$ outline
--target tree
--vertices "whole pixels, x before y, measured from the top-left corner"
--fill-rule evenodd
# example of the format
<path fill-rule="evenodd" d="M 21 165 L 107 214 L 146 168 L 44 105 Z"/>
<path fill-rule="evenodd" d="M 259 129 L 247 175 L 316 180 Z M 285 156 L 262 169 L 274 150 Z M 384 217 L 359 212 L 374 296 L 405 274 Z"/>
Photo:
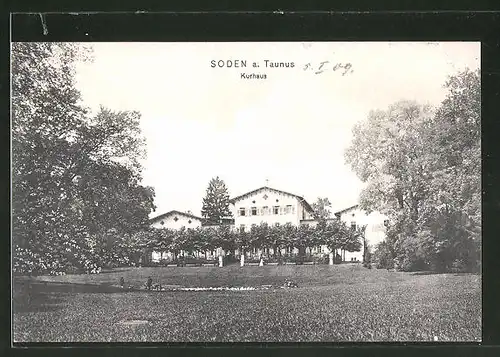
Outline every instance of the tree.
<path fill-rule="evenodd" d="M 366 237 L 366 229 L 367 225 L 363 226 L 362 238 L 363 258 L 363 266 L 367 267 L 371 269 L 372 255 L 372 248 L 368 241 Z"/>
<path fill-rule="evenodd" d="M 344 251 L 353 252 L 360 252 L 363 247 L 363 239 L 365 235 L 366 226 L 361 226 L 363 227 L 357 227 L 354 229 L 352 228 L 347 230 L 348 233 L 345 245 L 342 247 Z"/>
<path fill-rule="evenodd" d="M 148 214 L 154 209 L 154 192 L 152 188 L 141 186 L 140 162 L 145 150 L 139 127 L 139 112 L 114 112 L 103 108 L 94 116 L 82 105 L 80 95 L 75 86 L 75 62 L 90 59 L 87 49 L 79 45 L 64 43 L 13 43 L 12 48 L 12 198 L 14 258 L 14 268 L 19 271 L 41 271 L 56 272 L 72 265 L 86 269 L 97 266 L 95 251 L 99 246 L 106 246 L 97 240 L 105 239 L 107 231 L 114 229 L 132 239 L 132 232 L 146 226 Z"/>
<path fill-rule="evenodd" d="M 234 255 L 234 252 L 236 248 L 236 238 L 235 234 L 231 229 L 229 225 L 221 225 L 217 230 L 218 246 L 222 248 L 224 251 Z"/>
<path fill-rule="evenodd" d="M 321 220 L 325 220 L 331 217 L 331 212 L 329 208 L 331 208 L 331 204 L 328 198 L 321 198 L 319 196 L 316 202 L 312 204 L 312 208 L 314 212 L 315 216 L 315 218 Z"/>
<path fill-rule="evenodd" d="M 393 267 L 393 257 L 391 252 L 386 241 L 381 241 L 375 248 L 375 250 L 373 256 L 373 260 L 375 264 L 377 269 L 392 269 Z"/>
<path fill-rule="evenodd" d="M 335 220 L 323 225 L 318 224 L 317 229 L 321 231 L 321 233 L 324 237 L 324 241 L 329 250 L 334 253 L 336 258 L 337 251 L 341 246 L 340 244 L 341 240 L 341 236 L 345 235 L 345 232 L 347 228 L 340 220 Z"/>
<path fill-rule="evenodd" d="M 294 226 L 288 223 L 283 226 L 270 226 L 268 232 L 268 239 L 267 246 L 273 248 L 273 255 L 275 259 L 281 257 L 281 249 L 290 246 L 291 244 L 293 234 Z"/>
<path fill-rule="evenodd" d="M 244 255 L 247 249 L 251 248 L 251 237 L 249 232 L 245 231 L 241 231 L 237 233 L 236 238 L 236 243 L 239 249 L 241 254 Z"/>
<path fill-rule="evenodd" d="M 314 239 L 313 234 L 314 236 L 314 230 L 308 225 L 300 225 L 297 229 L 294 242 L 294 247 L 298 249 L 300 257 L 304 257 L 306 253 L 306 248 L 311 246 Z"/>
<path fill-rule="evenodd" d="M 229 195 L 228 190 L 223 180 L 217 177 L 211 179 L 207 189 L 205 198 L 203 199 L 202 212 L 202 216 L 212 222 L 216 223 L 221 224 L 223 218 L 227 218 L 233 216 L 229 208 Z"/>
<path fill-rule="evenodd" d="M 389 216 L 393 223 L 387 233 L 387 245 L 393 251 L 396 268 L 403 270 L 429 269 L 440 270 L 450 270 L 453 266 L 462 265 L 470 268 L 478 261 L 481 229 L 480 204 L 481 191 L 480 178 L 480 72 L 466 70 L 450 78 L 445 85 L 449 91 L 447 96 L 437 109 L 407 101 L 398 102 L 385 111 L 375 111 L 370 113 L 367 121 L 355 126 L 353 142 L 346 152 L 346 161 L 366 185 L 360 197 L 361 207 L 368 211 L 377 210 Z"/>

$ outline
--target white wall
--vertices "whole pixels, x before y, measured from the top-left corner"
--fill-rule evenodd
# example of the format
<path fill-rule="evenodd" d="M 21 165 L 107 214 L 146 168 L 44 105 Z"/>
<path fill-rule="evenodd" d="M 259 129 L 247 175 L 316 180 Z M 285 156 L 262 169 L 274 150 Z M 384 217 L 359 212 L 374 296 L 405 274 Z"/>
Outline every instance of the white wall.
<path fill-rule="evenodd" d="M 189 217 L 179 213 L 173 213 L 165 217 L 160 218 L 154 221 L 151 225 L 151 227 L 156 228 L 180 229 L 184 226 L 186 228 L 194 228 L 201 227 L 201 220 L 191 217 Z M 177 221 L 174 219 L 177 218 Z M 163 224 L 160 223 L 163 221 Z"/>
<path fill-rule="evenodd" d="M 279 193 L 268 189 L 264 189 L 237 201 L 231 207 L 235 220 L 235 228 L 238 230 L 241 225 L 245 225 L 245 230 L 250 231 L 252 224 L 258 225 L 265 222 L 272 226 L 278 223 L 283 225 L 289 222 L 295 225 L 299 225 L 302 215 L 302 207 L 297 198 L 289 195 Z M 257 215 L 252 215 L 251 207 L 257 207 Z M 279 213 L 274 215 L 274 207 L 279 205 Z M 245 208 L 245 216 L 240 216 L 240 208 Z M 286 206 L 291 206 L 288 212 Z M 267 210 L 262 209 L 267 205 Z"/>
<path fill-rule="evenodd" d="M 368 245 L 372 248 L 372 252 L 376 245 L 385 239 L 386 233 L 384 222 L 388 217 L 378 212 L 372 212 L 368 214 L 364 211 L 356 207 L 340 214 L 340 219 L 350 227 L 352 222 L 355 222 L 357 226 L 361 226 L 366 225 L 365 235 Z M 362 260 L 363 251 L 351 253 L 346 251 L 346 260 L 350 260 L 351 257 L 355 257 L 360 260 Z"/>

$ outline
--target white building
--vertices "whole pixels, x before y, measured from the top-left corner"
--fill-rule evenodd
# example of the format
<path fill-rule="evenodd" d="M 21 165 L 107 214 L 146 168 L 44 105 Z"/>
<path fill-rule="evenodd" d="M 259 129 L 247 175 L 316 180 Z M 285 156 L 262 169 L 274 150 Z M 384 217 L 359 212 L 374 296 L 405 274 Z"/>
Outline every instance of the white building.
<path fill-rule="evenodd" d="M 187 229 L 191 228 L 193 229 L 202 226 L 203 219 L 192 214 L 173 210 L 155 217 L 150 220 L 150 224 L 152 228 L 167 229 L 180 229 L 183 227 Z M 156 251 L 152 251 L 151 255 L 151 259 L 153 262 L 157 262 L 163 259 L 172 259 L 172 252 Z"/>
<path fill-rule="evenodd" d="M 265 186 L 241 195 L 230 200 L 234 221 L 235 228 L 240 231 L 249 231 L 252 225 L 258 225 L 262 223 L 266 223 L 270 225 L 282 225 L 290 223 L 296 226 L 300 225 L 301 221 L 313 219 L 313 215 L 314 211 L 304 198 L 294 194 L 278 190 Z"/>
<path fill-rule="evenodd" d="M 230 199 L 230 208 L 234 218 L 234 223 L 229 220 L 232 229 L 238 231 L 250 231 L 252 226 L 266 223 L 271 226 L 290 224 L 297 226 L 304 225 L 315 226 L 318 222 L 314 217 L 314 212 L 311 206 L 303 197 L 287 192 L 265 186 Z M 366 226 L 365 235 L 367 242 L 372 248 L 385 238 L 385 227 L 386 217 L 376 212 L 368 214 L 355 205 L 334 213 L 335 217 L 328 220 L 340 220 L 350 227 L 357 227 Z M 151 227 L 173 229 L 205 227 L 217 227 L 212 225 L 208 226 L 203 218 L 187 213 L 174 210 L 150 219 Z M 364 248 L 359 252 L 344 252 L 345 261 L 362 261 Z M 306 250 L 307 253 L 328 254 L 330 250 L 325 246 L 320 247 L 312 247 Z M 152 261 L 159 261 L 166 253 L 169 257 L 170 253 L 153 252 Z M 261 251 L 255 250 L 247 253 L 259 255 Z M 210 253 L 210 255 L 225 253 L 219 251 Z M 293 253 L 298 253 L 298 249 L 294 249 Z"/>
<path fill-rule="evenodd" d="M 367 244 L 373 249 L 379 243 L 385 239 L 386 231 L 387 217 L 378 212 L 374 212 L 368 213 L 360 209 L 358 204 L 336 212 L 335 211 L 335 216 L 347 225 L 353 228 L 366 226 L 365 235 Z M 363 249 L 359 252 L 345 252 L 345 260 L 347 261 L 356 260 L 363 261 Z"/>
<path fill-rule="evenodd" d="M 182 227 L 189 228 L 196 228 L 202 226 L 203 219 L 192 214 L 173 210 L 166 213 L 160 215 L 151 219 L 150 222 L 151 227 L 155 228 L 174 229 L 181 229 Z"/>

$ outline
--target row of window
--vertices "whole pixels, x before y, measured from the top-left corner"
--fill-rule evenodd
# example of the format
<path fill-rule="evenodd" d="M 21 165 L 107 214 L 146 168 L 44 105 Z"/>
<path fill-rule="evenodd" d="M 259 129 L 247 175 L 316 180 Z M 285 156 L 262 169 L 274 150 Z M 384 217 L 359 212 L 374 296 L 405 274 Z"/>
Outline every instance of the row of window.
<path fill-rule="evenodd" d="M 246 225 L 245 224 L 241 224 L 239 228 L 240 233 L 241 232 L 245 232 L 246 228 Z M 280 223 L 275 223 L 276 228 L 277 227 L 280 226 Z M 252 224 L 251 227 L 254 228 L 252 227 L 257 227 L 257 224 Z M 290 223 L 292 222 L 288 222 L 286 223 Z"/>
<path fill-rule="evenodd" d="M 320 247 L 314 247 L 309 250 L 313 253 L 324 253 L 326 252 L 324 248 L 325 247 L 318 246 Z M 264 255 L 274 253 L 274 249 L 270 248 L 263 248 L 261 251 Z M 291 254 L 294 252 L 294 248 L 288 247 L 286 247 L 281 249 L 285 251 L 285 254 Z M 255 248 L 251 248 L 250 253 L 253 254 L 257 254 L 259 253 L 259 249 L 254 247 Z"/>
<path fill-rule="evenodd" d="M 260 207 L 252 207 L 249 209 L 243 208 L 239 208 L 238 213 L 239 216 L 251 216 L 276 215 L 291 214 L 295 213 L 295 207 L 291 205 L 285 206 L 276 206 L 270 207 L 266 206 Z"/>
<path fill-rule="evenodd" d="M 246 225 L 244 224 L 240 224 L 239 230 L 240 232 L 244 232 L 246 228 Z M 353 221 L 351 223 L 351 229 L 354 229 L 354 231 L 357 227 L 356 223 L 357 222 Z M 275 226 L 280 226 L 280 223 L 275 223 Z M 253 227 L 254 227 L 258 226 L 255 224 L 250 225 Z"/>

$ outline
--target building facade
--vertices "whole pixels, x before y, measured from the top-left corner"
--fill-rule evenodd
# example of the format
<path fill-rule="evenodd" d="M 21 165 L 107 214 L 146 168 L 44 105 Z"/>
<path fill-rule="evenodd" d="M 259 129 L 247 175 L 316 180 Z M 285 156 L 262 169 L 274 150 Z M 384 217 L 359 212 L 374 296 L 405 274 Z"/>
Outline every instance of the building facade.
<path fill-rule="evenodd" d="M 388 222 L 388 218 L 380 213 L 378 212 L 374 212 L 368 213 L 361 209 L 358 204 L 339 211 L 335 212 L 335 216 L 343 222 L 349 227 L 356 228 L 366 226 L 365 231 L 365 239 L 367 243 L 372 250 L 379 243 L 385 239 L 386 233 L 386 226 Z M 360 252 L 345 252 L 345 261 L 363 261 L 363 250 Z"/>
<path fill-rule="evenodd" d="M 258 225 L 262 223 L 266 223 L 270 225 L 282 225 L 289 223 L 298 226 L 302 220 L 308 220 L 313 219 L 314 211 L 304 198 L 287 192 L 274 189 L 267 187 L 263 187 L 234 198 L 230 200 L 232 213 L 234 218 L 234 228 L 240 231 L 249 231 L 253 225 Z"/>
<path fill-rule="evenodd" d="M 151 219 L 150 222 L 151 227 L 155 228 L 172 229 L 181 229 L 182 227 L 189 228 L 196 228 L 202 226 L 203 219 L 194 215 L 174 210 L 168 212 L 158 216 Z"/>
<path fill-rule="evenodd" d="M 150 220 L 150 225 L 152 228 L 163 229 L 172 229 L 177 230 L 183 228 L 190 229 L 188 228 L 194 229 L 202 226 L 203 219 L 192 214 L 173 210 L 155 217 Z M 166 251 L 157 251 L 153 250 L 151 253 L 151 260 L 154 262 L 158 262 L 164 259 L 173 259 L 173 253 Z"/>
<path fill-rule="evenodd" d="M 247 232 L 254 226 L 266 223 L 271 226 L 290 224 L 297 226 L 304 225 L 315 226 L 319 223 L 314 216 L 314 211 L 311 206 L 303 197 L 287 192 L 265 186 L 230 199 L 230 209 L 233 215 L 233 219 L 226 220 L 225 224 L 229 225 L 234 231 Z M 353 228 L 366 226 L 365 236 L 367 244 L 373 248 L 377 244 L 385 239 L 385 225 L 387 218 L 377 212 L 367 213 L 360 209 L 358 204 L 334 213 L 335 217 L 328 220 L 340 220 L 348 226 Z M 217 228 L 218 226 L 208 223 L 202 218 L 191 214 L 174 210 L 151 219 L 151 227 L 167 229 L 196 228 Z M 344 260 L 356 262 L 363 260 L 364 246 L 360 252 L 344 252 Z M 329 248 L 325 246 L 307 248 L 305 253 L 320 254 L 330 254 Z M 153 261 L 172 257 L 170 252 L 153 252 L 152 257 Z M 215 257 L 224 253 L 220 249 L 207 253 L 211 256 Z M 257 249 L 244 254 L 258 255 L 264 253 Z M 297 248 L 290 251 L 282 250 L 281 254 L 288 253 L 298 253 Z M 271 248 L 267 253 L 273 253 Z"/>

